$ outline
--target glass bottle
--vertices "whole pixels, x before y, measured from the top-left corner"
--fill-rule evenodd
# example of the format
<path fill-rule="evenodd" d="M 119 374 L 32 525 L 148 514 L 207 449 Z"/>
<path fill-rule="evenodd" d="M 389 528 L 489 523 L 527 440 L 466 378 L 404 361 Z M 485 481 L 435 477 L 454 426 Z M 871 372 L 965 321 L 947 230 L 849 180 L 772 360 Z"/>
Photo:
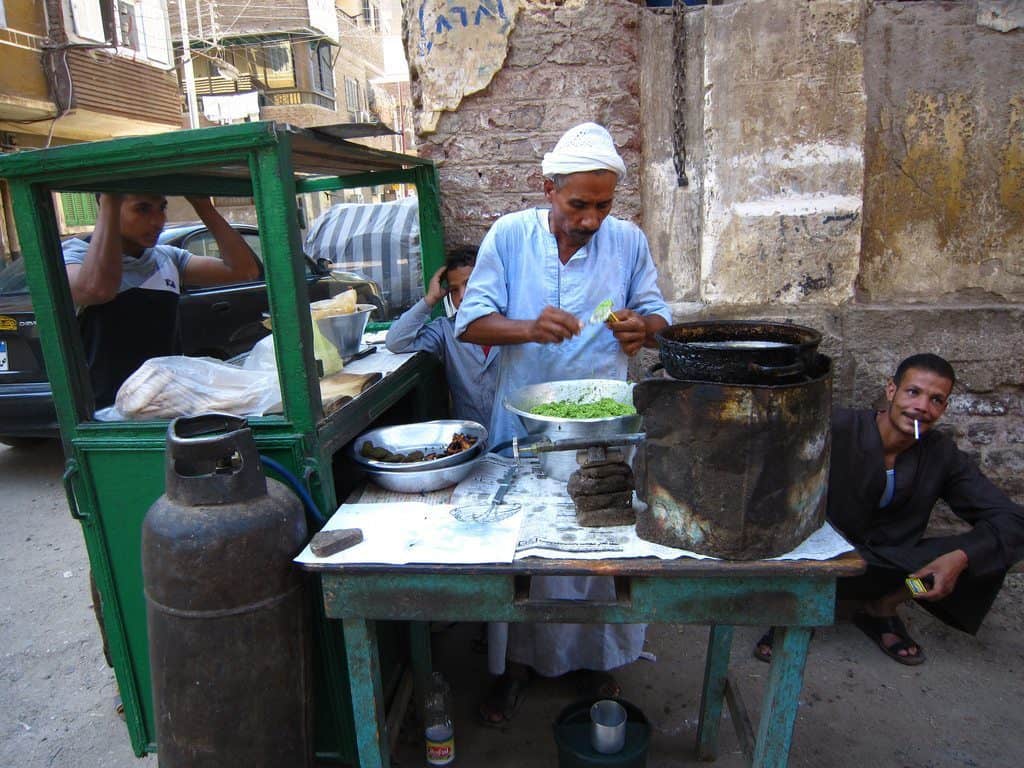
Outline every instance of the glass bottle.
<path fill-rule="evenodd" d="M 452 764 L 455 758 L 454 743 L 454 729 L 451 718 L 451 687 L 439 672 L 433 672 L 425 702 L 425 724 L 426 762 L 428 766 L 446 766 Z"/>

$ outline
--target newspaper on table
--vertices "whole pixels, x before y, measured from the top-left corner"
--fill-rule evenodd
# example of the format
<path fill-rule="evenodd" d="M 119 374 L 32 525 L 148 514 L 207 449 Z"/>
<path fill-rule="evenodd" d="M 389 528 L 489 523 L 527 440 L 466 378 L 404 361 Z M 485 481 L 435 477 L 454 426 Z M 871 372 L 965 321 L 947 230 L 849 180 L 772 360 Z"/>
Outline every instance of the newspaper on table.
<path fill-rule="evenodd" d="M 523 510 L 522 525 L 516 550 L 516 559 L 528 557 L 599 559 L 653 557 L 664 559 L 687 557 L 699 559 L 715 559 L 708 556 L 647 541 L 638 536 L 634 525 L 599 527 L 582 527 L 577 524 L 574 505 L 567 493 L 565 483 L 543 475 L 536 460 L 526 460 L 521 462 L 511 489 L 505 497 L 506 502 L 521 503 Z M 830 559 L 853 548 L 827 523 L 791 552 L 774 559 L 806 559 L 821 560 Z M 634 499 L 634 508 L 642 510 L 642 502 Z M 513 460 L 501 459 L 511 465 Z"/>
<path fill-rule="evenodd" d="M 357 563 L 375 563 L 395 565 L 418 563 L 470 564 L 483 563 L 510 563 L 514 556 L 520 521 L 514 517 L 492 523 L 466 523 L 453 517 L 451 504 L 437 504 L 415 501 L 398 503 L 372 503 L 344 504 L 328 521 L 323 530 L 358 528 L 363 531 L 363 541 L 355 546 L 326 557 L 316 557 L 308 546 L 295 558 L 296 562 L 315 565 Z"/>
<path fill-rule="evenodd" d="M 364 543 L 327 558 L 315 558 L 307 548 L 296 561 L 307 563 L 452 563 L 508 563 L 526 557 L 569 559 L 607 559 L 648 557 L 714 559 L 707 556 L 647 541 L 637 536 L 634 525 L 590 528 L 579 526 L 565 483 L 543 475 L 535 459 L 515 460 L 490 454 L 481 460 L 474 472 L 454 488 L 423 494 L 398 494 L 368 486 L 357 504 L 344 504 L 324 527 L 328 529 L 355 527 L 363 529 Z M 853 549 L 828 523 L 791 551 L 773 560 L 826 560 Z M 642 502 L 635 501 L 635 506 L 642 510 Z"/>

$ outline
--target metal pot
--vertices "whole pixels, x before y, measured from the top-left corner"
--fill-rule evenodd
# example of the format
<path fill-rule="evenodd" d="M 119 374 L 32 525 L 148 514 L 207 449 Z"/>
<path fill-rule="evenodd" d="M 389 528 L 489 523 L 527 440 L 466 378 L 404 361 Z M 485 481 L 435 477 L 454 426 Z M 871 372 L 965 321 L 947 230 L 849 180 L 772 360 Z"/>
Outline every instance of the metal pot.
<path fill-rule="evenodd" d="M 520 417 L 529 435 L 542 435 L 556 441 L 568 438 L 598 438 L 637 432 L 641 423 L 640 415 L 585 419 L 570 419 L 532 414 L 532 409 L 542 404 L 564 400 L 588 402 L 608 397 L 629 405 L 633 404 L 632 390 L 634 385 L 625 381 L 601 379 L 581 379 L 549 382 L 522 387 L 509 394 L 503 403 L 506 409 Z M 550 477 L 565 481 L 578 468 L 575 449 L 540 453 L 539 466 Z"/>
<path fill-rule="evenodd" d="M 791 383 L 803 380 L 805 373 L 813 368 L 821 334 L 812 328 L 785 323 L 738 321 L 681 323 L 669 326 L 655 335 L 659 345 L 661 363 L 672 377 L 683 380 L 730 384 L 753 384 Z"/>
<path fill-rule="evenodd" d="M 647 433 L 636 461 L 637 489 L 648 506 L 637 515 L 637 534 L 646 540 L 717 557 L 747 561 L 784 555 L 824 523 L 830 448 L 831 360 L 820 354 L 801 382 L 777 385 L 741 385 L 675 380 L 669 377 L 649 378 L 636 385 L 633 397 Z"/>

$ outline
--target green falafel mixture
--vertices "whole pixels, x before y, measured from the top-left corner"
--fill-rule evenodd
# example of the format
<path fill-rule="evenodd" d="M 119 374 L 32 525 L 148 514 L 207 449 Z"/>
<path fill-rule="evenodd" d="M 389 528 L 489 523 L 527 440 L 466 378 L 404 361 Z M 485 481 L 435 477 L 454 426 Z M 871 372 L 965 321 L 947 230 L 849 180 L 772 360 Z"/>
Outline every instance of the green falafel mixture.
<path fill-rule="evenodd" d="M 605 397 L 596 401 L 588 402 L 579 402 L 563 400 L 542 404 L 533 408 L 530 412 L 535 415 L 547 416 L 559 418 L 574 419 L 606 418 L 633 415 L 637 412 L 631 404 L 622 403 L 609 397 Z"/>

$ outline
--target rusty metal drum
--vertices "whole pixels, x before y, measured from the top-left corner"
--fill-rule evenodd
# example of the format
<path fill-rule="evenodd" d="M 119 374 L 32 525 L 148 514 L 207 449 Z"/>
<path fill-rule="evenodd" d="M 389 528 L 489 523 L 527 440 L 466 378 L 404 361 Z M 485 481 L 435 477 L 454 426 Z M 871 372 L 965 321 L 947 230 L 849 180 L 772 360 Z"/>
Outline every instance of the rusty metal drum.
<path fill-rule="evenodd" d="M 666 376 L 648 378 L 635 385 L 633 397 L 638 413 L 642 415 L 647 439 L 638 451 L 637 484 L 647 509 L 637 514 L 637 535 L 654 542 L 724 559 L 751 560 L 775 557 L 791 550 L 824 523 L 830 449 L 831 359 L 818 354 L 812 367 L 799 382 L 776 385 L 750 385 L 684 381 Z"/>

